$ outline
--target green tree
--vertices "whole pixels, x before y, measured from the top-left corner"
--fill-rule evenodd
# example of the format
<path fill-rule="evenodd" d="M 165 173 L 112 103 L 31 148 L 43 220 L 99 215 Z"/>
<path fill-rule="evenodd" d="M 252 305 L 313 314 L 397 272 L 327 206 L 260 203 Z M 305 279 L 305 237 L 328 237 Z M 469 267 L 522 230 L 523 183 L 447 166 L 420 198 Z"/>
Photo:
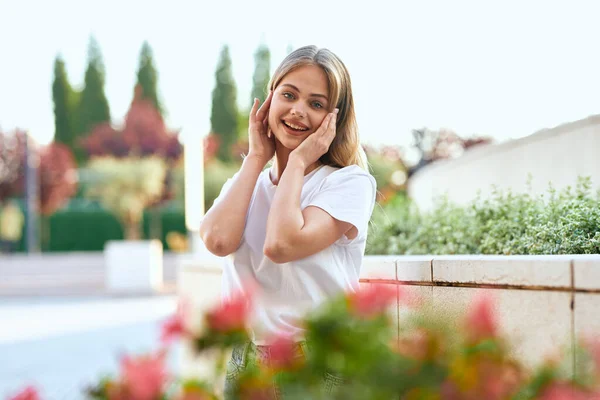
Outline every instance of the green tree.
<path fill-rule="evenodd" d="M 103 122 L 110 122 L 110 111 L 108 101 L 104 92 L 105 78 L 105 71 L 99 46 L 95 39 L 91 37 L 88 49 L 88 65 L 85 74 L 84 83 L 84 87 L 80 95 L 78 107 L 78 121 L 76 131 L 77 139 L 85 137 L 90 133 L 93 127 Z M 85 157 L 83 151 L 79 149 L 76 153 L 76 157 L 78 161 L 82 161 Z"/>
<path fill-rule="evenodd" d="M 158 73 L 154 64 L 153 53 L 149 44 L 145 41 L 142 46 L 139 58 L 139 65 L 137 73 L 137 80 L 136 87 L 138 84 L 141 88 L 141 97 L 150 100 L 161 115 L 164 115 L 164 108 L 159 100 L 157 87 Z"/>
<path fill-rule="evenodd" d="M 232 74 L 231 61 L 228 46 L 224 46 L 221 52 L 215 75 L 216 81 L 215 87 L 212 93 L 211 128 L 212 132 L 219 137 L 220 145 L 216 156 L 223 161 L 231 161 L 231 146 L 237 141 L 238 135 L 238 112 L 236 100 L 237 89 Z"/>
<path fill-rule="evenodd" d="M 54 141 L 66 145 L 73 153 L 76 148 L 74 119 L 77 95 L 69 82 L 65 67 L 65 63 L 60 55 L 56 57 L 54 64 L 54 79 L 52 87 L 52 94 L 54 106 L 55 131 L 54 136 Z"/>
<path fill-rule="evenodd" d="M 254 55 L 255 63 L 255 68 L 253 76 L 253 85 L 251 95 L 251 105 L 255 98 L 259 98 L 261 105 L 266 97 L 267 88 L 270 78 L 270 58 L 271 60 L 270 52 L 267 46 L 263 44 L 261 44 L 256 51 Z"/>

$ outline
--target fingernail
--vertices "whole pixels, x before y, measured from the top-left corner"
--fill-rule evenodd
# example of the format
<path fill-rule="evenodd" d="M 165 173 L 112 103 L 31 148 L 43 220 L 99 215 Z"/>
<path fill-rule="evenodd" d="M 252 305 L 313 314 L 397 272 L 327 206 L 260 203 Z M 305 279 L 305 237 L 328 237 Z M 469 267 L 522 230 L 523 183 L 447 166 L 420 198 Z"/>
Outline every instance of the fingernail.
<path fill-rule="evenodd" d="M 339 109 L 337 108 L 335 108 L 334 113 L 337 115 L 339 113 Z"/>

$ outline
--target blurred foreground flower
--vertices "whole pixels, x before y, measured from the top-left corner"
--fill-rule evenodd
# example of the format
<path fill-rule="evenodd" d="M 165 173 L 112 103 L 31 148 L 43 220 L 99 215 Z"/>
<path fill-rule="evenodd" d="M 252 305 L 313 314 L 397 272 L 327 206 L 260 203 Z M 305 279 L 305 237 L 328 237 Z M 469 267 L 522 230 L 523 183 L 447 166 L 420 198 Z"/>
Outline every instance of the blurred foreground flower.
<path fill-rule="evenodd" d="M 153 354 L 136 357 L 124 356 L 121 361 L 122 379 L 130 400 L 156 400 L 163 393 L 164 387 L 167 382 L 169 376 L 166 370 L 165 362 L 166 352 L 158 352 L 157 354 Z"/>
<path fill-rule="evenodd" d="M 163 344 L 168 344 L 175 340 L 179 339 L 188 334 L 188 331 L 186 327 L 186 320 L 189 315 L 189 303 L 180 300 L 176 313 L 164 322 L 161 328 L 161 337 L 160 339 Z"/>
<path fill-rule="evenodd" d="M 208 326 L 214 331 L 224 333 L 239 331 L 245 329 L 249 312 L 248 300 L 244 297 L 239 295 L 233 297 L 229 300 L 225 301 L 218 306 L 212 309 L 207 315 Z"/>
<path fill-rule="evenodd" d="M 270 350 L 270 363 L 269 367 L 278 370 L 292 370 L 301 365 L 304 359 L 301 354 L 298 353 L 299 350 L 298 345 L 291 337 L 281 335 L 269 342 Z"/>
<path fill-rule="evenodd" d="M 543 390 L 539 398 L 541 400 L 600 400 L 600 394 L 586 391 L 569 384 L 560 382 L 562 383 L 553 383 Z"/>
<path fill-rule="evenodd" d="M 9 397 L 9 400 L 40 400 L 40 397 L 36 388 L 32 386 L 28 386 L 21 391 L 15 395 L 11 397 Z"/>
<path fill-rule="evenodd" d="M 405 299 L 404 290 L 394 285 L 370 285 L 356 293 L 341 295 L 308 314 L 303 322 L 306 342 L 301 345 L 290 337 L 284 336 L 272 338 L 268 353 L 244 355 L 243 365 L 237 365 L 228 371 L 235 384 L 233 390 L 240 400 L 277 399 L 277 393 L 294 393 L 293 399 L 328 399 L 361 400 L 365 399 L 508 400 L 600 400 L 600 372 L 596 364 L 600 359 L 600 341 L 593 338 L 583 343 L 576 376 L 553 358 L 531 372 L 512 356 L 513 352 L 501 335 L 494 313 L 493 299 L 486 294 L 476 297 L 459 322 L 466 329 L 454 329 L 448 325 L 447 315 L 441 315 L 422 302 L 403 316 L 400 326 L 389 318 L 388 308 L 400 298 Z M 115 379 L 104 379 L 88 392 L 89 397 L 100 400 L 215 400 L 222 381 L 223 366 L 218 356 L 214 366 L 214 378 L 209 382 L 179 382 L 169 375 L 165 368 L 165 352 L 136 357 L 124 356 L 121 363 L 121 376 Z M 185 323 L 186 315 L 184 306 L 163 326 L 162 337 L 167 343 L 177 337 L 193 341 L 196 355 L 223 355 L 234 346 L 250 350 L 250 337 L 246 329 L 251 309 L 249 297 L 240 294 L 214 307 L 204 315 L 205 324 L 199 332 L 187 331 Z M 37 397 L 15 397 L 19 400 L 37 399 Z M 572 358 L 568 357 L 566 363 L 572 366 Z"/>
<path fill-rule="evenodd" d="M 494 300 L 490 293 L 483 293 L 475 298 L 472 302 L 466 318 L 466 331 L 469 338 L 475 342 L 483 339 L 495 337 L 497 335 L 498 327 L 494 310 Z"/>
<path fill-rule="evenodd" d="M 349 295 L 348 299 L 350 308 L 357 315 L 361 317 L 371 317 L 384 312 L 397 298 L 399 287 L 395 285 L 381 284 L 370 284 L 366 289 L 362 288 L 358 291 Z"/>

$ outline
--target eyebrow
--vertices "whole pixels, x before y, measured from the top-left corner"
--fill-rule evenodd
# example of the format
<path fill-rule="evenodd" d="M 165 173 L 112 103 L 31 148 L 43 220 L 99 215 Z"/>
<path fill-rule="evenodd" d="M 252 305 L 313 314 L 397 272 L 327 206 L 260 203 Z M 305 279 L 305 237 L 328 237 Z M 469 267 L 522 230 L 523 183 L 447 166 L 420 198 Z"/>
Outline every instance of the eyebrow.
<path fill-rule="evenodd" d="M 288 83 L 285 83 L 280 86 L 287 86 L 292 88 L 298 92 L 301 92 L 297 87 L 293 85 Z M 324 100 L 328 100 L 328 98 L 326 95 L 320 94 L 310 94 L 311 97 L 320 97 L 326 99 Z"/>

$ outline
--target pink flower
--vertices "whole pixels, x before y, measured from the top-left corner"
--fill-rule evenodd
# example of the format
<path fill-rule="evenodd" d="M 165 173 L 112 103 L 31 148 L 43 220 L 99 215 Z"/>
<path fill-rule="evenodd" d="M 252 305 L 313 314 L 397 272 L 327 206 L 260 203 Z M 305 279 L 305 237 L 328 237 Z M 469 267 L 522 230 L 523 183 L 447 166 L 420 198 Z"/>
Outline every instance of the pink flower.
<path fill-rule="evenodd" d="M 496 336 L 498 328 L 498 325 L 494 311 L 494 299 L 486 292 L 474 299 L 466 317 L 466 322 L 467 334 L 472 341 L 478 341 L 487 338 L 491 338 Z"/>
<path fill-rule="evenodd" d="M 121 361 L 122 380 L 127 390 L 131 397 L 130 400 L 154 400 L 160 397 L 168 377 L 165 366 L 165 359 L 166 353 L 162 351 L 156 354 L 148 355 L 132 358 L 125 356 Z"/>
<path fill-rule="evenodd" d="M 39 394 L 36 388 L 32 386 L 28 386 L 15 395 L 9 398 L 9 400 L 39 400 L 40 398 Z"/>
<path fill-rule="evenodd" d="M 544 389 L 539 397 L 540 400 L 596 400 L 600 399 L 600 394 L 596 393 L 585 392 L 581 389 L 572 386 L 566 383 L 555 383 L 551 383 L 551 384 Z"/>
<path fill-rule="evenodd" d="M 297 351 L 297 343 L 289 337 L 281 335 L 275 338 L 270 344 L 270 355 L 271 367 L 275 369 L 284 370 L 291 369 L 300 364 L 302 360 L 301 356 Z"/>
<path fill-rule="evenodd" d="M 167 344 L 185 335 L 187 331 L 185 324 L 187 313 L 189 306 L 185 303 L 181 302 L 178 306 L 176 313 L 164 322 L 161 328 L 161 343 Z"/>
<path fill-rule="evenodd" d="M 589 337 L 583 340 L 585 346 L 588 350 L 593 360 L 597 372 L 600 376 L 600 337 Z"/>
<path fill-rule="evenodd" d="M 221 304 L 208 313 L 206 317 L 209 327 L 213 330 L 224 333 L 237 331 L 245 329 L 246 323 L 249 313 L 249 308 L 247 299 L 241 295 L 236 295 Z"/>
<path fill-rule="evenodd" d="M 383 284 L 370 284 L 367 289 L 362 289 L 354 293 L 350 294 L 348 299 L 350 308 L 355 314 L 361 317 L 370 317 L 375 315 L 384 313 L 391 304 L 396 301 L 399 287 L 395 285 Z"/>

